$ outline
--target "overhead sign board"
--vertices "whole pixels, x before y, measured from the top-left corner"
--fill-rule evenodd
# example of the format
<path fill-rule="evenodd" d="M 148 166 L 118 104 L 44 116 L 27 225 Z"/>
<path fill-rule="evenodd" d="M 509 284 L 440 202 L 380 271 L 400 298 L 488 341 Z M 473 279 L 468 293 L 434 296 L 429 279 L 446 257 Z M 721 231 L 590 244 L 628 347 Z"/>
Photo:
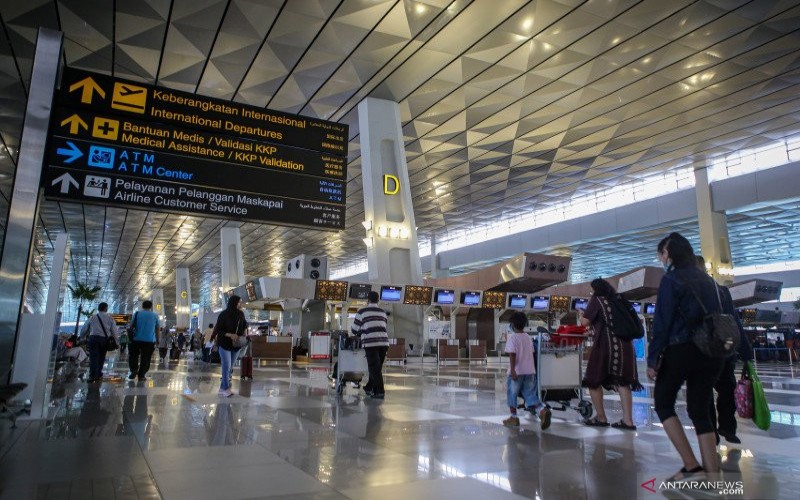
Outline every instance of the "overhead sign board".
<path fill-rule="evenodd" d="M 43 177 L 46 198 L 158 211 L 336 230 L 344 228 L 346 193 L 346 162 L 347 126 L 154 87 L 66 68 L 51 124 L 47 168 Z M 253 132 L 257 128 L 275 133 Z"/>

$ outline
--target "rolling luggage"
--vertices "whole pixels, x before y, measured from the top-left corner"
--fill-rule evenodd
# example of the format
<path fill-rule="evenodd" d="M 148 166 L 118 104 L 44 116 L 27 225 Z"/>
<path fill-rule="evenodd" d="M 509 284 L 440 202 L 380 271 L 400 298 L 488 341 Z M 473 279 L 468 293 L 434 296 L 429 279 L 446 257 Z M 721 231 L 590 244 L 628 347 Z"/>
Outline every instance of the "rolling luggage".
<path fill-rule="evenodd" d="M 173 346 L 170 350 L 169 356 L 170 360 L 179 360 L 181 351 L 177 346 L 173 345 Z"/>
<path fill-rule="evenodd" d="M 249 352 L 249 343 L 246 349 L 247 349 L 244 356 L 240 359 L 240 377 L 242 380 L 253 379 L 253 359 Z"/>

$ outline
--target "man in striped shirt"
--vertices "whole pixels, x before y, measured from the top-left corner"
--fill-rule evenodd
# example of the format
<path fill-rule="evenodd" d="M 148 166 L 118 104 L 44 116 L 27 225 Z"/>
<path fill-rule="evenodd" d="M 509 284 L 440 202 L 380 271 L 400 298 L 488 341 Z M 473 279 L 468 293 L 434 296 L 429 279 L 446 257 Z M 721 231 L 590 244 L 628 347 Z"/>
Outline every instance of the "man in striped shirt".
<path fill-rule="evenodd" d="M 371 291 L 368 296 L 368 304 L 357 312 L 353 323 L 352 334 L 360 336 L 362 345 L 365 350 L 369 373 L 369 380 L 364 388 L 368 395 L 376 399 L 384 399 L 385 393 L 382 372 L 382 368 L 389 345 L 387 329 L 388 315 L 382 308 L 378 306 L 379 296 L 377 292 Z"/>

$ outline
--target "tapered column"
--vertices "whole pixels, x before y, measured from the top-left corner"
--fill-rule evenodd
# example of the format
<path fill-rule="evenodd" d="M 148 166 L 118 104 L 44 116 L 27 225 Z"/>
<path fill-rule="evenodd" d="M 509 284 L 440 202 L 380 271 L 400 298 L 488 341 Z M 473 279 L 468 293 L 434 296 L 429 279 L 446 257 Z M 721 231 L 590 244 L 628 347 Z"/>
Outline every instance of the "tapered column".
<path fill-rule="evenodd" d="M 705 161 L 696 161 L 694 167 L 698 217 L 698 221 L 700 233 L 701 251 L 706 263 L 706 269 L 717 282 L 724 285 L 729 285 L 733 283 L 733 265 L 731 256 L 729 236 L 727 225 L 727 215 L 723 212 L 713 211 L 713 200 L 708 178 L 708 169 Z"/>
<path fill-rule="evenodd" d="M 190 325 L 191 305 L 191 289 L 189 272 L 189 268 L 176 268 L 176 328 L 181 329 L 188 329 Z"/>

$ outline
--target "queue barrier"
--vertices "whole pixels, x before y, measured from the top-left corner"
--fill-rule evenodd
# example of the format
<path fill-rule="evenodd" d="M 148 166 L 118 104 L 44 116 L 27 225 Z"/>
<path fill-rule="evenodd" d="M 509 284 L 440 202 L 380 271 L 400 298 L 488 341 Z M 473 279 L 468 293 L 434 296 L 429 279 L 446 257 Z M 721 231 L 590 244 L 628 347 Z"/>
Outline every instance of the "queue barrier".
<path fill-rule="evenodd" d="M 766 348 L 753 348 L 754 358 L 756 362 L 779 362 L 787 363 L 791 366 L 798 361 L 798 348 L 781 348 L 770 347 Z"/>

